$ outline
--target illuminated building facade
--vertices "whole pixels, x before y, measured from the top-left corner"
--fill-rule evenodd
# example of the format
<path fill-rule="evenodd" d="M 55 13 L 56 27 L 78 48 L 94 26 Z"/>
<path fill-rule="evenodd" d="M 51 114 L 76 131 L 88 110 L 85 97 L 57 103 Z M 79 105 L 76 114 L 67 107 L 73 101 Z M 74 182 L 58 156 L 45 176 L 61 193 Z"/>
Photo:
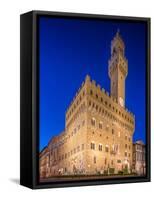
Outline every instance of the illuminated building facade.
<path fill-rule="evenodd" d="M 110 79 L 110 94 L 107 92 L 99 85 L 87 75 L 84 81 L 72 101 L 66 112 L 65 119 L 65 130 L 57 136 L 53 137 L 49 142 L 47 147 L 40 152 L 40 177 L 48 177 L 56 175 L 83 174 L 116 174 L 125 171 L 125 173 L 131 173 L 132 169 L 133 140 L 133 136 L 135 128 L 135 116 L 130 112 L 129 112 L 125 106 L 125 82 L 128 72 L 128 63 L 125 54 L 125 45 L 118 31 L 111 43 L 111 55 L 108 66 L 108 72 Z"/>

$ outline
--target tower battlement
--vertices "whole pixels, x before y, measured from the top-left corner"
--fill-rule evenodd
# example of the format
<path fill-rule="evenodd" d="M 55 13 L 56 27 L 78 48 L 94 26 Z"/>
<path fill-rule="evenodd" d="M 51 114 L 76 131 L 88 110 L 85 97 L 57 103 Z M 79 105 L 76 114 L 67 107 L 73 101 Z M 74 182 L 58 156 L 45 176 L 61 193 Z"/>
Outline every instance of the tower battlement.
<path fill-rule="evenodd" d="M 97 103 L 100 103 L 107 107 L 108 108 L 103 102 L 108 101 L 106 102 L 110 102 L 110 111 L 115 112 L 116 114 L 116 109 L 120 111 L 121 112 L 124 119 L 127 118 L 124 116 L 128 116 L 127 117 L 132 124 L 134 124 L 133 122 L 135 118 L 135 117 L 132 112 L 131 112 L 125 107 L 120 106 L 118 102 L 117 98 L 114 97 L 107 91 L 103 88 L 101 88 L 99 84 L 97 84 L 95 80 L 91 79 L 89 75 L 87 75 L 84 82 L 82 82 L 82 84 L 78 91 L 75 95 L 66 112 L 66 121 L 71 117 L 77 108 L 81 101 L 82 101 L 83 97 L 82 93 L 84 92 L 85 97 L 87 97 L 91 94 L 90 93 L 92 90 L 95 91 L 95 95 L 98 95 L 98 99 L 97 97 L 93 95 L 93 98 L 99 102 Z M 102 102 L 101 100 L 102 98 Z"/>

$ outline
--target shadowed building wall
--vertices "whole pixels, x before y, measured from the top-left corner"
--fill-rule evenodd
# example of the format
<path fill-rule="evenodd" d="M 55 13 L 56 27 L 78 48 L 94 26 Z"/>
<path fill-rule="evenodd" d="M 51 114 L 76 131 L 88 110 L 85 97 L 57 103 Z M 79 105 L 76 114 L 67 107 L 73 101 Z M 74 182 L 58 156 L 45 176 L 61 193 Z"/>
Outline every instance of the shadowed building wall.
<path fill-rule="evenodd" d="M 138 141 L 136 141 L 133 145 L 133 168 L 134 172 L 138 174 L 139 175 L 145 175 L 146 173 L 146 168 L 145 153 L 145 144 L 140 140 Z"/>

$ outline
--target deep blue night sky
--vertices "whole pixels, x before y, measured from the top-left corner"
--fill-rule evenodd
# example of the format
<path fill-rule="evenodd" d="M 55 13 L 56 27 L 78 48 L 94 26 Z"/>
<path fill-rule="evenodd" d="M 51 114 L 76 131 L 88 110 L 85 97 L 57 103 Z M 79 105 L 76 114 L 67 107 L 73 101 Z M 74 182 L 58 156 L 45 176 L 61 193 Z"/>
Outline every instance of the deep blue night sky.
<path fill-rule="evenodd" d="M 120 33 L 125 43 L 126 49 L 125 54 L 128 61 L 128 75 L 126 79 L 126 103 L 125 101 L 126 108 L 135 114 L 136 120 L 136 125 L 134 137 L 134 141 L 141 139 L 145 142 L 145 136 L 146 132 L 145 127 L 145 79 L 146 57 L 145 53 L 146 45 L 145 39 L 146 27 L 144 23 L 126 22 L 115 21 L 72 19 L 52 18 L 40 17 L 39 24 L 39 34 L 40 56 L 39 60 L 40 64 L 40 150 L 47 145 L 50 138 L 54 135 L 56 135 L 63 131 L 65 126 L 65 112 L 82 82 L 87 74 L 104 88 L 108 91 L 110 91 L 110 81 L 108 75 L 108 61 L 110 57 L 110 47 L 111 41 L 116 33 L 117 29 L 120 29 Z"/>

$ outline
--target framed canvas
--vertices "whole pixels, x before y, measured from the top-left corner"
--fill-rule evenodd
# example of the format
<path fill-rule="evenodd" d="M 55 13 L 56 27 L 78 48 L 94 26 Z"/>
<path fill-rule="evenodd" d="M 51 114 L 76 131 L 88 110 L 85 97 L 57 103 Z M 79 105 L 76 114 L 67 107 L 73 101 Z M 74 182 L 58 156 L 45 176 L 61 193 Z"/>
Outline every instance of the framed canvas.
<path fill-rule="evenodd" d="M 150 18 L 97 15 L 55 12 L 32 11 L 21 15 L 20 25 L 21 29 L 20 38 L 21 71 L 20 78 L 21 109 L 20 152 L 20 184 L 32 188 L 39 188 L 96 185 L 122 183 L 145 182 L 150 181 Z"/>

